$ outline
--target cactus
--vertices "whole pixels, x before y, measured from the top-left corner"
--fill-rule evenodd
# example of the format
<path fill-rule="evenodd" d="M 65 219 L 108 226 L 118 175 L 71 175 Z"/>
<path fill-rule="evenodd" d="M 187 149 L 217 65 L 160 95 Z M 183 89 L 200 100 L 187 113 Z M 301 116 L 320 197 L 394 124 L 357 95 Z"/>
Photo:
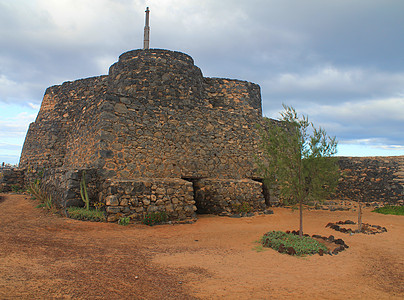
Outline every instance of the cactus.
<path fill-rule="evenodd" d="M 83 171 L 82 174 L 82 179 L 80 183 L 80 193 L 82 200 L 85 204 L 86 211 L 87 210 L 89 210 L 89 200 L 86 186 L 85 177 L 85 171 Z"/>

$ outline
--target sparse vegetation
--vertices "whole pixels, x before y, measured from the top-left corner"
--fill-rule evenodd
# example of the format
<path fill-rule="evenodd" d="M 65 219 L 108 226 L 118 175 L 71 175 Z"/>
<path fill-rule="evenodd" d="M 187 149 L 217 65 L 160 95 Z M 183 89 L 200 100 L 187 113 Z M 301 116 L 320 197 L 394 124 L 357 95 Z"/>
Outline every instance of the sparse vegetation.
<path fill-rule="evenodd" d="M 104 214 L 102 211 L 94 209 L 87 209 L 83 207 L 68 207 L 67 210 L 68 216 L 73 219 L 100 222 L 104 222 L 106 219 Z"/>
<path fill-rule="evenodd" d="M 247 202 L 244 202 L 240 203 L 234 204 L 233 209 L 238 213 L 249 213 L 253 211 L 253 209 L 249 203 Z"/>
<path fill-rule="evenodd" d="M 130 218 L 128 217 L 122 217 L 118 220 L 118 224 L 121 225 L 125 226 L 129 224 L 130 220 Z"/>
<path fill-rule="evenodd" d="M 152 212 L 147 214 L 142 221 L 143 224 L 151 226 L 163 223 L 167 221 L 167 216 L 166 212 L 162 211 L 158 211 L 156 212 Z"/>
<path fill-rule="evenodd" d="M 272 231 L 265 233 L 261 240 L 263 247 L 271 248 L 282 253 L 286 253 L 289 248 L 293 248 L 297 256 L 310 255 L 314 254 L 319 253 L 320 249 L 326 254 L 329 250 L 322 244 L 310 237 L 306 236 L 300 237 L 297 235 L 291 233 L 287 233 L 280 231 Z"/>
<path fill-rule="evenodd" d="M 35 207 L 39 208 L 45 208 L 49 210 L 53 209 L 54 208 L 51 195 L 48 194 L 43 187 L 40 179 L 38 179 L 33 182 L 29 184 L 27 191 L 30 193 L 32 198 L 41 202 L 40 204 Z"/>
<path fill-rule="evenodd" d="M 383 214 L 400 215 L 404 215 L 404 206 L 385 206 L 383 207 L 377 208 L 371 212 L 375 212 Z"/>
<path fill-rule="evenodd" d="M 101 208 L 105 206 L 104 203 L 100 202 L 97 202 L 93 204 L 96 210 L 101 210 Z"/>

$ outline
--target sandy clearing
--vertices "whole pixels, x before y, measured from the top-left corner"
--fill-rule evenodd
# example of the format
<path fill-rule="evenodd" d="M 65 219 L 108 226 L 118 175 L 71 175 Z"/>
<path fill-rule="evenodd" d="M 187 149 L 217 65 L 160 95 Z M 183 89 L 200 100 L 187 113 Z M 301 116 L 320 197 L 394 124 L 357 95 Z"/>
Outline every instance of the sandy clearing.
<path fill-rule="evenodd" d="M 348 235 L 325 228 L 326 223 L 349 219 L 355 220 L 355 212 L 305 211 L 304 229 L 307 234 L 333 235 L 337 238 L 343 238 L 350 248 L 335 256 L 314 256 L 299 258 L 277 253 L 270 249 L 258 252 L 256 242 L 266 231 L 298 229 L 298 212 L 282 208 L 274 208 L 274 215 L 268 215 L 237 219 L 207 215 L 201 215 L 195 224 L 153 226 L 131 225 L 125 227 L 114 224 L 82 222 L 59 217 L 35 208 L 36 203 L 23 195 L 5 195 L 4 201 L 0 203 L 0 299 L 21 298 L 106 299 L 297 299 L 402 299 L 404 295 L 404 216 L 388 216 L 372 213 L 367 208 L 364 213 L 364 222 L 385 226 L 389 232 L 375 235 Z"/>

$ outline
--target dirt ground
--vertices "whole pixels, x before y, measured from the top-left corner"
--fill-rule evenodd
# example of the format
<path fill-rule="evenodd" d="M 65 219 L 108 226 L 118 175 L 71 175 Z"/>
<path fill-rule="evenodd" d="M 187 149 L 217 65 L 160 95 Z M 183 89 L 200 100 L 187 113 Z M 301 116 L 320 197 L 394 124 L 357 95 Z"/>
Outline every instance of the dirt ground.
<path fill-rule="evenodd" d="M 273 215 L 265 215 L 239 219 L 206 215 L 199 216 L 199 220 L 193 224 L 153 226 L 137 225 L 121 226 L 116 224 L 81 222 L 50 214 L 34 207 L 38 204 L 27 196 L 8 194 L 0 202 L 0 299 L 162 299 L 404 299 L 404 217 L 376 214 L 365 208 L 363 222 L 385 226 L 389 232 L 375 235 L 347 235 L 324 227 L 329 222 L 350 219 L 355 221 L 355 212 L 304 211 L 304 229 L 307 234 L 333 235 L 344 240 L 350 248 L 335 256 L 321 256 L 317 255 L 301 258 L 284 255 L 270 249 L 260 249 L 257 241 L 266 231 L 298 229 L 298 211 L 275 207 Z"/>

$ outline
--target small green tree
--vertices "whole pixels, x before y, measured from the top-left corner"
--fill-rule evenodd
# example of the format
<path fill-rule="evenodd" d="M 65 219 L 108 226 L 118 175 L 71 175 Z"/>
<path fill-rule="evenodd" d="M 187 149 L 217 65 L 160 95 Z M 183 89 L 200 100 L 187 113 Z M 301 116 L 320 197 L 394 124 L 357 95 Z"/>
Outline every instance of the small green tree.
<path fill-rule="evenodd" d="M 294 108 L 284 105 L 284 110 L 281 114 L 280 122 L 266 118 L 266 123 L 261 130 L 261 142 L 262 156 L 256 160 L 264 179 L 264 184 L 271 189 L 278 190 L 280 198 L 286 203 L 291 204 L 299 203 L 300 221 L 300 226 L 299 235 L 303 237 L 303 202 L 315 200 L 322 200 L 335 190 L 339 176 L 339 169 L 336 161 L 332 156 L 337 152 L 337 143 L 335 137 L 330 138 L 322 128 L 316 129 L 306 115 L 299 118 Z"/>

